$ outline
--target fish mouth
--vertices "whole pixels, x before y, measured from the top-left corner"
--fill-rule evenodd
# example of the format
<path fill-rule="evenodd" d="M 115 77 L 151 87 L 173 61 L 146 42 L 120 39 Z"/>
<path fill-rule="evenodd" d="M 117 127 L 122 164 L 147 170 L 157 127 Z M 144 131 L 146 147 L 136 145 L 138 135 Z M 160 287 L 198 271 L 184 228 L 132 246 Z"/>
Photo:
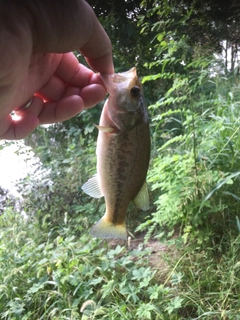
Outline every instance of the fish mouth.
<path fill-rule="evenodd" d="M 100 74 L 100 77 L 103 82 L 105 87 L 107 91 L 110 95 L 113 95 L 119 84 L 125 83 L 126 81 L 130 82 L 133 78 L 137 76 L 136 68 L 134 67 L 129 70 L 125 72 L 112 74 Z"/>
<path fill-rule="evenodd" d="M 114 92 L 117 88 L 117 87 L 114 83 L 113 79 L 115 75 L 115 74 L 110 75 L 108 74 L 100 74 L 100 77 L 104 85 L 104 86 L 109 94 L 112 95 L 114 94 Z"/>
<path fill-rule="evenodd" d="M 135 77 L 137 77 L 137 72 L 135 67 L 134 67 L 129 70 L 125 72 L 120 73 L 116 74 L 119 75 L 125 78 L 126 79 L 131 79 Z"/>

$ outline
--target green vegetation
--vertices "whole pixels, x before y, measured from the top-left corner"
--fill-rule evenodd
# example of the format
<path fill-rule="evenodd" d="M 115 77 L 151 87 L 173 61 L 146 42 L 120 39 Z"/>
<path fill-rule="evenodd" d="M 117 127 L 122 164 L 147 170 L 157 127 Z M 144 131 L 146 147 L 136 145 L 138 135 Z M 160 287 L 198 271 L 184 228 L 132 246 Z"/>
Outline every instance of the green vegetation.
<path fill-rule="evenodd" d="M 66 218 L 57 227 L 49 228 L 49 224 L 44 221 L 40 224 L 36 219 L 26 220 L 9 209 L 0 219 L 1 235 L 0 284 L 0 319 L 7 319 L 111 319 L 162 319 L 166 320 L 191 319 L 239 319 L 240 264 L 238 259 L 239 255 L 240 237 L 235 237 L 228 231 L 217 246 L 202 249 L 198 246 L 191 244 L 184 246 L 179 241 L 170 247 L 151 242 L 144 246 L 133 241 L 129 248 L 92 239 L 85 233 L 77 236 L 73 225 L 80 222 Z"/>
<path fill-rule="evenodd" d="M 233 31 L 239 18 L 239 8 L 208 1 L 208 7 L 199 7 L 195 2 L 185 1 L 140 2 L 136 1 L 110 2 L 106 1 L 97 7 L 98 13 L 113 42 L 116 70 L 124 71 L 136 64 L 142 79 L 149 109 L 152 143 L 152 151 L 148 179 L 152 207 L 146 214 L 130 206 L 127 221 L 129 230 L 136 238 L 129 243 L 96 240 L 89 236 L 88 231 L 92 224 L 102 216 L 105 210 L 104 201 L 90 198 L 81 191 L 81 186 L 95 171 L 96 158 L 95 154 L 97 131 L 93 125 L 98 122 L 102 106 L 88 110 L 71 120 L 45 128 L 39 128 L 25 140 L 41 161 L 34 175 L 26 177 L 18 186 L 23 198 L 20 209 L 3 189 L 4 198 L 0 207 L 0 277 L 0 319 L 22 320 L 49 319 L 53 320 L 76 319 L 197 320 L 240 320 L 240 182 L 240 141 L 239 137 L 240 113 L 240 83 L 237 63 L 238 37 Z M 232 49 L 228 67 L 226 56 L 228 47 Z M 27 219 L 20 215 L 17 211 L 25 211 Z M 224 56 L 219 55 L 223 50 Z"/>

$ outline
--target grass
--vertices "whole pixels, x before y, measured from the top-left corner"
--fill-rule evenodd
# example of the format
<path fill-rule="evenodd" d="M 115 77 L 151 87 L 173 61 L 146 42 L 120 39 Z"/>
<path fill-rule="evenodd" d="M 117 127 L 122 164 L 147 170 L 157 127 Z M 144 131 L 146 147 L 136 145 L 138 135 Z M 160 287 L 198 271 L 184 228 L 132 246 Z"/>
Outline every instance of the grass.
<path fill-rule="evenodd" d="M 54 233 L 47 229 L 47 225 L 40 225 L 36 220 L 28 221 L 8 209 L 0 218 L 1 233 L 0 246 L 0 319 L 22 320 L 31 319 L 117 319 L 160 319 L 164 320 L 193 319 L 217 319 L 234 320 L 239 319 L 240 311 L 240 236 L 227 232 L 217 245 L 203 249 L 194 243 L 185 245 L 178 239 L 172 240 L 170 246 L 152 240 L 145 244 L 140 240 L 133 241 L 128 249 L 123 243 L 110 243 L 93 239 L 86 233 L 79 236 L 73 233 L 72 223 L 61 225 Z"/>

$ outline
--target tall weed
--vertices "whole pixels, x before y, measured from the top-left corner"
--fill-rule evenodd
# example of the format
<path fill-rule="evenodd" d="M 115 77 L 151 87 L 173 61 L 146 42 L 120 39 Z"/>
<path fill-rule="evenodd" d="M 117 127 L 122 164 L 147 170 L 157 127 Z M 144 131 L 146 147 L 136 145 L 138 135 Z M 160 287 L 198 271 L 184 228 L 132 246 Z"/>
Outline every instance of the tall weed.
<path fill-rule="evenodd" d="M 185 242 L 190 238 L 202 243 L 214 237 L 219 237 L 223 234 L 226 227 L 233 228 L 237 232 L 236 220 L 238 215 L 240 189 L 239 184 L 240 153 L 239 124 L 240 120 L 239 97 L 240 91 L 238 86 L 239 82 L 237 78 L 229 77 L 211 77 L 211 61 L 201 57 L 185 67 L 186 75 L 176 74 L 170 88 L 162 98 L 149 108 L 153 115 L 152 121 L 154 156 L 148 177 L 154 199 L 155 208 L 152 214 L 137 230 L 147 230 L 147 240 L 153 232 L 157 238 L 167 235 L 171 236 L 175 231 L 180 232 Z M 153 80 L 148 75 L 144 81 Z"/>

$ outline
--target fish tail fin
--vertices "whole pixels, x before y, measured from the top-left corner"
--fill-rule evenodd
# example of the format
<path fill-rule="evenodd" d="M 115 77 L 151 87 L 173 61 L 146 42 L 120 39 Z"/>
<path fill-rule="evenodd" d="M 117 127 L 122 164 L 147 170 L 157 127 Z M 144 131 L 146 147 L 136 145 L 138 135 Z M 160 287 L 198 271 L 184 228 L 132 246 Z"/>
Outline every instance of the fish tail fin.
<path fill-rule="evenodd" d="M 92 227 L 90 231 L 90 235 L 97 238 L 104 238 L 123 239 L 127 240 L 127 230 L 125 224 L 114 224 L 108 221 L 103 217 Z"/>

